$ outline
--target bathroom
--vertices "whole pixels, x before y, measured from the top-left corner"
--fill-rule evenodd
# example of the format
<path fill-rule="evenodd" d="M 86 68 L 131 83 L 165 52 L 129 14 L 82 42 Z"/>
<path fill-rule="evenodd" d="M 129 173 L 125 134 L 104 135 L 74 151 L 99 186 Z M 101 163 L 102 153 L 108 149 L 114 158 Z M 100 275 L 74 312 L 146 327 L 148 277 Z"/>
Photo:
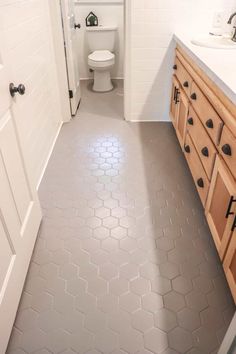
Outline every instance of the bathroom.
<path fill-rule="evenodd" d="M 0 5 L 0 354 L 233 354 L 236 347 L 236 205 L 236 58 L 236 0 L 35 0 L 1 0 Z"/>

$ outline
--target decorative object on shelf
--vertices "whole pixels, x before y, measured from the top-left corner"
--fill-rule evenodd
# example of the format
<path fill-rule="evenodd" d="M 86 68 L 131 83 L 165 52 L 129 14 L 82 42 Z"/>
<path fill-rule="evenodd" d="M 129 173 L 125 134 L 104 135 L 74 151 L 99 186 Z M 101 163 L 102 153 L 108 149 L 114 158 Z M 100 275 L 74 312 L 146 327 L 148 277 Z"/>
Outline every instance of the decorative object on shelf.
<path fill-rule="evenodd" d="M 98 17 L 92 12 L 90 12 L 88 16 L 86 18 L 86 26 L 89 27 L 98 26 Z"/>

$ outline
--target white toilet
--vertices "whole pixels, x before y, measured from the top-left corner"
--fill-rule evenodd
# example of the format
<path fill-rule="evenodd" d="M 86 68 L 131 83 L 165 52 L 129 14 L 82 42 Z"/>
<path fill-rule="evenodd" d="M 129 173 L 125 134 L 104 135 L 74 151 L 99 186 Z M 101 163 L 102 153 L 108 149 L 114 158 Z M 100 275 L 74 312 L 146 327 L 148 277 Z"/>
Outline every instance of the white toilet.
<path fill-rule="evenodd" d="M 103 92 L 112 91 L 113 87 L 111 80 L 111 69 L 115 63 L 115 56 L 113 52 L 115 47 L 115 42 L 117 27 L 113 26 L 99 26 L 95 27 L 88 27 L 86 28 L 88 44 L 91 53 L 88 57 L 88 62 L 89 68 L 94 71 L 94 79 L 93 90 L 97 92 Z"/>

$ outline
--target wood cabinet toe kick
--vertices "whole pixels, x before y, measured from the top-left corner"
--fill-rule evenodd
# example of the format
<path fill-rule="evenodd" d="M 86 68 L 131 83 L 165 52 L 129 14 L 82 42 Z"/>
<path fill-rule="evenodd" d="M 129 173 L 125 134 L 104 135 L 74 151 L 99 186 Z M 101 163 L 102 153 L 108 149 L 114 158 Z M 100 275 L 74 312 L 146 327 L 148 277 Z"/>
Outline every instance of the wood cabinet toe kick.
<path fill-rule="evenodd" d="M 222 263 L 233 297 L 236 304 L 236 107 L 209 78 L 185 52 L 179 45 L 176 50 L 176 56 L 173 71 L 172 90 L 170 110 L 170 115 L 180 144 L 189 166 L 198 193 L 205 211 L 206 218 Z"/>

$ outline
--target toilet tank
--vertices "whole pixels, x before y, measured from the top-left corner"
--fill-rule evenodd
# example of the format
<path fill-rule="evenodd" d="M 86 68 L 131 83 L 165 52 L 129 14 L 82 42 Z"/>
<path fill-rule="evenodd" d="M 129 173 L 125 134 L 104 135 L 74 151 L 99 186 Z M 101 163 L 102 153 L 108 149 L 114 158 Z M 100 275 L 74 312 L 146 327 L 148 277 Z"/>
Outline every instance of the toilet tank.
<path fill-rule="evenodd" d="M 117 27 L 115 26 L 96 26 L 92 27 L 86 27 L 86 32 L 88 44 L 90 51 L 93 52 L 97 50 L 108 50 L 112 52 L 114 51 L 115 47 L 115 43 Z"/>

